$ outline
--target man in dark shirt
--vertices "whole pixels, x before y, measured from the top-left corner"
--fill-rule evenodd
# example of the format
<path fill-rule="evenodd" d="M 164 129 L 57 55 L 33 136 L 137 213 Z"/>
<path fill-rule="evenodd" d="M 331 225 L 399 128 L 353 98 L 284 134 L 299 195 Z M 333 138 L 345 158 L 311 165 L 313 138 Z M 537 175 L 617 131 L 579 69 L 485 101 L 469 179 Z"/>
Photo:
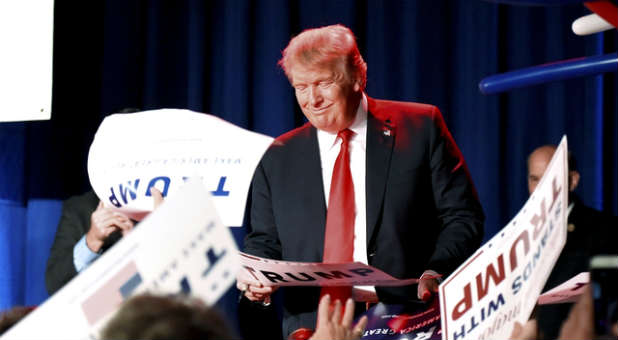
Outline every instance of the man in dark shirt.
<path fill-rule="evenodd" d="M 547 281 L 543 292 L 557 286 L 580 273 L 588 271 L 590 258 L 595 255 L 616 253 L 616 241 L 618 241 L 618 218 L 604 213 L 584 205 L 574 192 L 580 180 L 580 175 L 576 167 L 575 160 L 569 152 L 568 160 L 569 174 L 568 182 L 569 186 L 569 198 L 567 232 L 567 239 L 563 249 Z M 558 337 L 562 323 L 567 319 L 572 303 L 538 306 L 537 313 L 538 330 L 541 339 L 554 339 Z M 533 150 L 528 159 L 528 185 L 529 193 L 532 194 L 543 175 L 556 149 L 555 145 L 546 145 Z"/>

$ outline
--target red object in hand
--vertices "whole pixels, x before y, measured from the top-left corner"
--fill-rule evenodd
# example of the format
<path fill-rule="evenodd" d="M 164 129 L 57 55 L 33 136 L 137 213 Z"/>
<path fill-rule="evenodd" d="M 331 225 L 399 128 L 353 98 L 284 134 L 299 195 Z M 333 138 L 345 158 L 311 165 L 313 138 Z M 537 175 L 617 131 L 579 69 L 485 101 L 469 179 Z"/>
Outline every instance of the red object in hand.
<path fill-rule="evenodd" d="M 313 334 L 314 330 L 306 328 L 299 328 L 293 332 L 288 336 L 288 340 L 306 340 L 310 338 Z"/>

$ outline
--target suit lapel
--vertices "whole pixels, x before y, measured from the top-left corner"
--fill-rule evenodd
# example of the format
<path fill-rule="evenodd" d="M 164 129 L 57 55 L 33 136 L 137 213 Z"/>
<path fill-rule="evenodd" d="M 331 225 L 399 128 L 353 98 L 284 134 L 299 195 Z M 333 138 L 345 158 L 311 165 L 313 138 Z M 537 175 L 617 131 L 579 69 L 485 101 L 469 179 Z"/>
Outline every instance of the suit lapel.
<path fill-rule="evenodd" d="M 367 126 L 366 176 L 367 245 L 368 247 L 373 237 L 381 210 L 383 205 L 386 181 L 388 176 L 395 137 L 396 128 L 388 116 L 384 117 L 380 116 L 376 109 L 375 100 L 368 97 L 369 107 Z"/>

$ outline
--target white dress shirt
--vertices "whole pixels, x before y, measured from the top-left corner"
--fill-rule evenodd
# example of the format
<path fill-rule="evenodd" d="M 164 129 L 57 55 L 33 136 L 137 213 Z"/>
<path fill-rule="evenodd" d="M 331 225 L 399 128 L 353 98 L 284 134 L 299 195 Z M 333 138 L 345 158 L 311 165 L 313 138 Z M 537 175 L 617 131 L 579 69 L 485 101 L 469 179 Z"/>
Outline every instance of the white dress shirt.
<path fill-rule="evenodd" d="M 368 264 L 366 238 L 366 194 L 365 190 L 366 160 L 367 113 L 367 98 L 363 92 L 361 101 L 354 121 L 349 128 L 355 133 L 349 141 L 350 165 L 351 173 L 354 186 L 355 211 L 354 232 L 354 252 L 353 257 L 354 261 Z M 337 134 L 324 131 L 317 129 L 317 135 L 319 146 L 324 190 L 326 203 L 328 205 L 333 170 L 336 159 L 340 151 L 341 139 L 337 138 Z M 373 289 L 372 285 L 368 287 L 363 286 L 364 289 Z"/>

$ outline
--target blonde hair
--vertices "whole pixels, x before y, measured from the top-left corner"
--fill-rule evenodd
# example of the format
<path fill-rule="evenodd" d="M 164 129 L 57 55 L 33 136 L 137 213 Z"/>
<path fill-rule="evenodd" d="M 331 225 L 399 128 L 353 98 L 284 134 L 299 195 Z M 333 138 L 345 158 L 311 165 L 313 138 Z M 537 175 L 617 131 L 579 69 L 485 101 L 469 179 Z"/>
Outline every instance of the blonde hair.
<path fill-rule="evenodd" d="M 292 79 L 291 73 L 293 66 L 300 63 L 305 66 L 316 66 L 335 65 L 343 68 L 342 73 L 338 75 L 339 78 L 344 77 L 348 81 L 358 81 L 362 91 L 365 89 L 366 83 L 367 64 L 363 59 L 358 49 L 353 32 L 348 28 L 340 24 L 337 24 L 318 28 L 307 29 L 292 39 L 286 48 L 282 51 L 282 58 L 278 61 L 291 83 Z"/>

